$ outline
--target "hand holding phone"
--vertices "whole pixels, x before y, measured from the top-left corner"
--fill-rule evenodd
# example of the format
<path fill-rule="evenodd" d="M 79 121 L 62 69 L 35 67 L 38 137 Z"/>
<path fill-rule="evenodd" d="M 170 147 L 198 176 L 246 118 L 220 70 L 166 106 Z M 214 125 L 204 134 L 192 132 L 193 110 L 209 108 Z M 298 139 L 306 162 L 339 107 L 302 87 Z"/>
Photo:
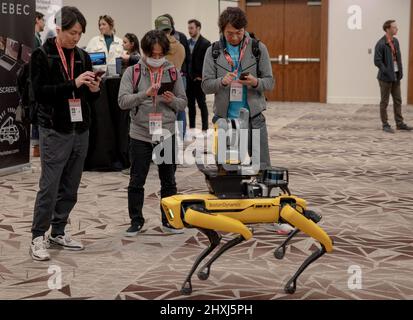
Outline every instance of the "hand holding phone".
<path fill-rule="evenodd" d="M 101 70 L 96 70 L 98 71 L 94 71 L 95 76 L 95 80 L 97 80 L 97 78 L 101 78 L 105 73 L 105 71 Z"/>
<path fill-rule="evenodd" d="M 166 83 L 161 83 L 161 87 L 159 89 L 157 94 L 160 95 L 161 95 L 168 91 L 171 92 L 173 91 L 175 83 L 173 82 L 170 82 Z"/>
<path fill-rule="evenodd" d="M 244 72 L 243 74 L 242 72 L 239 79 L 242 80 L 247 80 L 247 77 L 251 74 L 248 72 Z"/>

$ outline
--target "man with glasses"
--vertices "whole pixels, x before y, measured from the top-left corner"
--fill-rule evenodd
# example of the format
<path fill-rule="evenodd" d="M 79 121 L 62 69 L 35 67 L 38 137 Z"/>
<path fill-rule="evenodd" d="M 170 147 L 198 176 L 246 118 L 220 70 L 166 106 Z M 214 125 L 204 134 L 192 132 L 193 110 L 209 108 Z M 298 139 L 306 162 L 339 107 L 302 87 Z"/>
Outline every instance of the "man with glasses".
<path fill-rule="evenodd" d="M 205 94 L 215 94 L 213 123 L 220 118 L 229 119 L 238 119 L 242 108 L 248 109 L 250 113 L 250 130 L 259 130 L 260 141 L 252 141 L 250 152 L 253 158 L 260 154 L 260 170 L 271 167 L 266 120 L 262 112 L 266 110 L 266 101 L 264 92 L 273 90 L 275 82 L 272 72 L 272 68 L 268 50 L 264 44 L 253 39 L 246 30 L 248 24 L 246 14 L 238 7 L 228 7 L 221 15 L 219 19 L 219 26 L 222 36 L 219 42 L 219 47 L 215 44 L 210 47 L 206 53 L 204 63 L 202 88 Z M 280 234 L 289 234 L 293 229 L 288 225 L 276 224 L 271 228 Z M 254 43 L 259 51 L 259 56 L 254 51 Z"/>

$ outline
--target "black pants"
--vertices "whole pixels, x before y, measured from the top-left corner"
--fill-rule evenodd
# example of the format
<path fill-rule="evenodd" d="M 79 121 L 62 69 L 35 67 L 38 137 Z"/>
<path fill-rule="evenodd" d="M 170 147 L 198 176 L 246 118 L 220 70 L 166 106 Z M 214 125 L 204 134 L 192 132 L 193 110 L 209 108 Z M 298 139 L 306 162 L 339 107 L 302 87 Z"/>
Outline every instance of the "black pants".
<path fill-rule="evenodd" d="M 160 147 L 150 143 L 134 139 L 130 139 L 130 158 L 131 162 L 130 179 L 128 190 L 128 206 L 130 219 L 132 225 L 140 224 L 144 224 L 145 220 L 143 216 L 142 210 L 144 202 L 144 188 L 147 176 L 151 165 L 153 152 L 156 147 Z M 176 165 L 174 164 L 175 158 L 173 153 L 172 158 L 172 163 L 167 163 L 159 164 L 158 167 L 159 178 L 161 183 L 161 198 L 165 198 L 176 194 L 177 192 L 175 177 Z M 172 150 L 175 150 L 175 136 L 166 140 L 166 143 L 172 143 Z M 167 224 L 168 221 L 161 207 L 161 217 L 163 225 Z"/>
<path fill-rule="evenodd" d="M 202 81 L 188 79 L 187 90 L 188 106 L 189 112 L 190 128 L 192 129 L 196 127 L 196 108 L 195 103 L 196 101 L 199 107 L 201 111 L 202 127 L 203 132 L 204 131 L 208 130 L 208 110 L 206 102 L 206 98 L 205 94 L 202 89 L 201 86 Z"/>
<path fill-rule="evenodd" d="M 77 202 L 77 194 L 83 171 L 84 163 L 87 154 L 89 139 L 89 130 L 81 134 L 75 133 L 67 134 L 59 133 L 54 130 L 40 127 L 41 176 L 35 205 L 32 229 L 33 239 L 44 235 L 52 225 L 51 234 L 55 236 L 65 234 L 65 228 L 68 222 L 69 215 Z"/>

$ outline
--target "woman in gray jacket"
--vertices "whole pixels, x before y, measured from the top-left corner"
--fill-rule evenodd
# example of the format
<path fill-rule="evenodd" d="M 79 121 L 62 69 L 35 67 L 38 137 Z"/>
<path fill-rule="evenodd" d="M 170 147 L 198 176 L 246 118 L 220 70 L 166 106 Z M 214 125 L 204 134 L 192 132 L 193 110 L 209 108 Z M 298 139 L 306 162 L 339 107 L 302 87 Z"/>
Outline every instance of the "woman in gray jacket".
<path fill-rule="evenodd" d="M 155 162 L 158 166 L 159 176 L 161 184 L 161 198 L 169 197 L 177 193 L 175 178 L 175 125 L 177 112 L 184 110 L 187 104 L 187 100 L 181 76 L 174 66 L 166 61 L 165 57 L 170 49 L 169 40 L 163 32 L 154 30 L 148 32 L 141 41 L 143 57 L 136 66 L 129 67 L 125 72 L 122 78 L 118 99 L 120 108 L 124 110 L 130 110 L 131 121 L 130 132 L 130 155 L 131 165 L 130 180 L 128 190 L 128 206 L 131 225 L 126 232 L 126 236 L 134 236 L 138 234 L 145 222 L 142 212 L 144 200 L 144 187 L 154 152 L 156 156 Z M 165 214 L 161 207 L 162 229 L 165 233 L 182 233 L 182 231 L 174 229 L 169 225 Z M 168 90 L 161 94 L 161 88 L 166 86 Z"/>

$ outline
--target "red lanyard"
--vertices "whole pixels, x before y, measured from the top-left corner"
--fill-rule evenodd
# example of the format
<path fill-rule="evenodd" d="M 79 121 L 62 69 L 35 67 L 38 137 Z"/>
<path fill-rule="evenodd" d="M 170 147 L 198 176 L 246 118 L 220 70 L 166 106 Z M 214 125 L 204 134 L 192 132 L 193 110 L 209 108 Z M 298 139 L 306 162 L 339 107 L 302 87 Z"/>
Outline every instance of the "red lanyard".
<path fill-rule="evenodd" d="M 388 42 L 392 50 L 393 59 L 395 62 L 397 58 L 396 57 L 396 49 L 394 45 L 393 40 L 389 37 L 387 37 Z"/>
<path fill-rule="evenodd" d="M 162 81 L 163 73 L 164 68 L 162 66 L 159 70 L 158 68 L 158 75 L 156 81 L 155 78 L 155 73 L 153 72 L 149 69 L 151 84 L 151 86 L 158 85 L 156 86 L 160 87 Z M 153 105 L 156 111 L 156 95 L 155 95 L 152 100 L 153 101 Z"/>
<path fill-rule="evenodd" d="M 244 42 L 244 44 L 241 50 L 238 63 L 238 67 L 234 72 L 238 73 L 238 71 L 241 65 L 241 62 L 245 54 L 247 46 L 248 46 L 249 42 L 249 38 L 246 38 Z M 225 57 L 228 62 L 231 66 L 233 69 L 234 67 L 234 62 L 231 56 L 226 51 L 225 53 Z"/>
<path fill-rule="evenodd" d="M 56 39 L 55 41 L 59 55 L 61 59 L 64 69 L 69 80 L 74 80 L 74 64 L 75 66 L 74 59 L 74 50 L 72 51 L 71 56 L 71 74 L 69 74 L 68 66 L 66 58 L 62 48 Z"/>

